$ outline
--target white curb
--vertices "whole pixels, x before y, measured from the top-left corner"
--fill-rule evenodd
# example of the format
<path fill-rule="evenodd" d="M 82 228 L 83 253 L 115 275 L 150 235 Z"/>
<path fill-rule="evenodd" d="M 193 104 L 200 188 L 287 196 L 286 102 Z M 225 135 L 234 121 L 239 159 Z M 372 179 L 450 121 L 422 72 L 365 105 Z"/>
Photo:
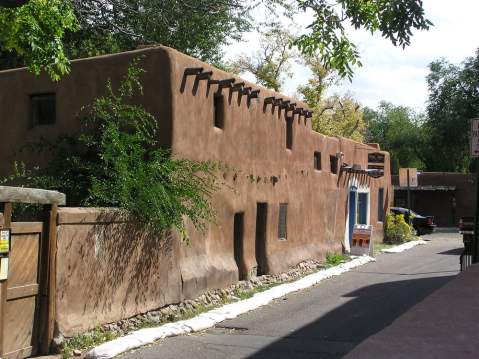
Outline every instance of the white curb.
<path fill-rule="evenodd" d="M 410 241 L 394 247 L 383 249 L 382 250 L 383 253 L 399 253 L 412 248 L 418 245 L 422 245 L 427 244 L 427 242 L 423 240 L 416 240 L 414 241 Z"/>
<path fill-rule="evenodd" d="M 276 286 L 263 292 L 257 293 L 248 299 L 236 302 L 208 311 L 188 320 L 165 324 L 159 327 L 143 329 L 133 332 L 123 337 L 107 342 L 96 347 L 87 353 L 86 359 L 107 359 L 112 358 L 122 353 L 141 346 L 152 343 L 162 338 L 180 335 L 203 330 L 210 328 L 227 319 L 232 319 L 249 311 L 256 309 L 269 303 L 273 300 L 293 292 L 310 287 L 328 278 L 342 274 L 349 271 L 354 268 L 376 260 L 366 255 L 361 257 L 357 257 L 348 262 L 308 275 L 296 281 Z"/>

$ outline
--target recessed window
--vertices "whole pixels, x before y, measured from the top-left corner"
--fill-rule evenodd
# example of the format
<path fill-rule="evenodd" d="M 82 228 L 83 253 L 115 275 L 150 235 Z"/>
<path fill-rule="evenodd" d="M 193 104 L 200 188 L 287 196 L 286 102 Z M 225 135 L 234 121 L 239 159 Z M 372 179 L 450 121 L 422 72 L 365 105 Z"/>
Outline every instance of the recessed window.
<path fill-rule="evenodd" d="M 291 117 L 287 117 L 286 120 L 286 148 L 292 150 L 293 144 L 293 118 Z"/>
<path fill-rule="evenodd" d="M 287 238 L 287 214 L 288 204 L 286 203 L 280 203 L 279 209 L 278 228 L 278 239 L 281 240 L 286 240 Z"/>
<path fill-rule="evenodd" d="M 43 125 L 48 125 L 55 124 L 56 120 L 56 97 L 54 93 L 47 94 L 38 94 L 30 96 L 30 108 L 31 124 L 32 126 Z"/>
<path fill-rule="evenodd" d="M 319 152 L 314 152 L 314 168 L 317 170 L 321 170 L 321 153 Z"/>
<path fill-rule="evenodd" d="M 379 188 L 378 191 L 378 220 L 379 222 L 383 222 L 384 220 L 384 188 Z"/>
<path fill-rule="evenodd" d="M 216 93 L 214 96 L 214 126 L 218 128 L 223 129 L 224 127 L 224 96 L 221 94 Z"/>
<path fill-rule="evenodd" d="M 331 173 L 336 174 L 337 174 L 338 168 L 338 160 L 337 156 L 330 156 L 330 167 Z"/>

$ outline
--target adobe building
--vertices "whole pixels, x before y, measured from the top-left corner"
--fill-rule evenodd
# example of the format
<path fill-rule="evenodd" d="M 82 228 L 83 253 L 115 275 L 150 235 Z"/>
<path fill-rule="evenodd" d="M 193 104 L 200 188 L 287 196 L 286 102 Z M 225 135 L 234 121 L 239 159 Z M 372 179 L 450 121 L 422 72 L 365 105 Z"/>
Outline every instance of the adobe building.
<path fill-rule="evenodd" d="M 475 175 L 471 174 L 444 172 L 418 172 L 418 187 L 410 187 L 411 209 L 422 215 L 430 215 L 435 216 L 435 221 L 438 226 L 447 227 L 457 227 L 460 218 L 467 216 L 474 216 L 475 211 L 476 183 Z M 392 178 L 394 189 L 394 205 L 400 207 L 407 207 L 407 187 L 403 187 L 399 186 L 399 178 L 395 174 Z"/>
<path fill-rule="evenodd" d="M 2 176 L 10 172 L 14 159 L 40 165 L 49 159 L 19 152 L 26 142 L 34 142 L 41 138 L 53 139 L 65 133 L 76 133 L 80 127 L 78 113 L 82 107 L 104 93 L 107 80 L 111 78 L 114 88 L 124 75 L 131 60 L 142 55 L 141 65 L 146 71 L 142 78 L 144 95 L 136 99 L 160 121 L 160 144 L 171 149 L 175 156 L 197 160 L 214 160 L 227 164 L 229 169 L 220 174 L 226 184 L 214 195 L 213 202 L 218 215 L 217 224 L 210 224 L 206 233 L 199 233 L 189 224 L 190 245 L 167 239 L 152 242 L 125 230 L 121 222 L 97 209 L 64 208 L 59 211 L 57 222 L 57 285 L 56 330 L 67 336 L 86 330 L 95 325 L 118 320 L 197 296 L 209 289 L 225 287 L 241 279 L 256 275 L 282 272 L 306 259 L 323 259 L 325 255 L 349 250 L 354 223 L 372 225 L 374 240 L 381 240 L 384 216 L 392 199 L 389 154 L 378 148 L 343 138 L 328 137 L 312 130 L 311 113 L 305 104 L 240 79 L 169 48 L 156 47 L 112 55 L 73 61 L 70 74 L 55 84 L 44 76 L 36 77 L 24 69 L 0 71 L 0 115 L 2 131 L 0 171 Z"/>

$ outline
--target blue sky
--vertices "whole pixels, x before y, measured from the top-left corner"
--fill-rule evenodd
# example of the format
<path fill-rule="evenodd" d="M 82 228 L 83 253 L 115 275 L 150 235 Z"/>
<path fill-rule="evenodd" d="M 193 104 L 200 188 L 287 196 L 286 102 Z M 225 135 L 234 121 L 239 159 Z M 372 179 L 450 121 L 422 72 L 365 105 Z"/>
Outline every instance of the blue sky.
<path fill-rule="evenodd" d="M 427 87 L 425 78 L 428 73 L 428 67 L 429 63 L 439 58 L 443 57 L 454 63 L 460 63 L 468 56 L 473 56 L 479 45 L 479 0 L 424 0 L 424 5 L 427 17 L 435 24 L 429 31 L 416 32 L 412 40 L 412 45 L 404 49 L 394 47 L 388 40 L 384 39 L 379 34 L 373 35 L 364 31 L 349 30 L 350 36 L 359 48 L 363 68 L 357 68 L 352 82 L 345 81 L 340 85 L 330 89 L 330 93 L 351 93 L 363 106 L 376 107 L 379 102 L 385 100 L 395 104 L 408 106 L 420 111 L 425 109 L 427 98 Z M 298 64 L 294 64 L 293 68 L 294 76 L 285 83 L 284 92 L 289 95 L 293 95 L 298 85 L 306 82 L 309 76 L 309 70 Z M 257 34 L 246 34 L 244 42 L 230 45 L 227 49 L 229 58 L 246 50 L 253 51 L 258 47 Z M 297 23 L 305 24 L 310 22 L 310 14 L 301 14 L 295 19 Z"/>

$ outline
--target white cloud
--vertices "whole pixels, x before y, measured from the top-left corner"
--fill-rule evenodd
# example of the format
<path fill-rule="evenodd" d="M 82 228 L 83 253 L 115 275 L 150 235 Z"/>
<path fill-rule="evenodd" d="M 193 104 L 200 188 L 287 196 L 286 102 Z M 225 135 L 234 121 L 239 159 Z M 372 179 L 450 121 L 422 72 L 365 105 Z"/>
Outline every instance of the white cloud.
<path fill-rule="evenodd" d="M 479 22 L 477 18 L 479 11 L 479 1 L 475 0 L 424 0 L 425 15 L 435 24 L 429 31 L 416 32 L 412 39 L 412 45 L 405 49 L 394 47 L 388 40 L 384 39 L 378 34 L 371 36 L 368 32 L 350 30 L 350 36 L 359 48 L 363 67 L 356 69 L 352 83 L 345 81 L 342 85 L 330 90 L 333 92 L 352 92 L 363 105 L 374 107 L 382 100 L 390 101 L 398 105 L 410 106 L 416 109 L 424 109 L 427 98 L 427 87 L 425 78 L 428 72 L 429 63 L 439 58 L 443 57 L 454 63 L 462 62 L 467 56 L 473 56 L 479 45 Z M 245 51 L 249 52 L 259 48 L 257 34 L 252 33 L 247 35 L 244 42 L 230 46 L 227 50 L 229 57 Z M 302 66 L 294 65 L 294 77 L 285 83 L 285 93 L 293 95 L 298 85 L 306 82 L 310 72 Z M 296 17 L 296 21 L 301 24 L 308 24 L 311 19 L 310 14 L 303 14 Z"/>

